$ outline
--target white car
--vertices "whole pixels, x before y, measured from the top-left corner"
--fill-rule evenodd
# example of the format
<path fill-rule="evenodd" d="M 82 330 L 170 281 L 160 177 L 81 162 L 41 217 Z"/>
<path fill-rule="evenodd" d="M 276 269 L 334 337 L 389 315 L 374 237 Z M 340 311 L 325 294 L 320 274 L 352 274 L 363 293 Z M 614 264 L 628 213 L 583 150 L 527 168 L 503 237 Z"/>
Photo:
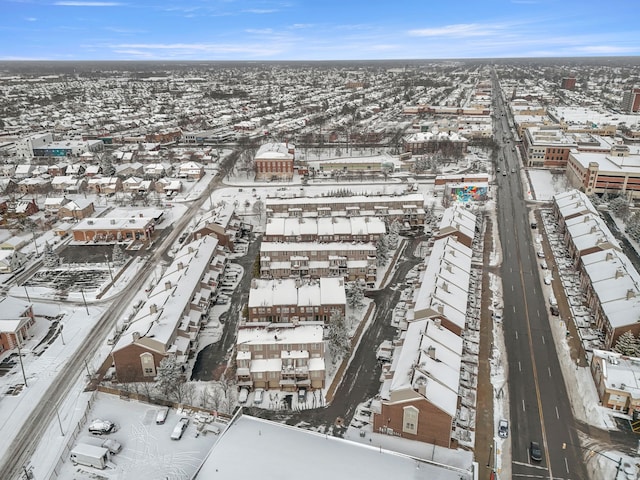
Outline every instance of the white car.
<path fill-rule="evenodd" d="M 181 418 L 174 428 L 171 434 L 170 438 L 173 440 L 180 440 L 189 423 L 189 419 L 185 417 Z"/>
<path fill-rule="evenodd" d="M 258 405 L 262 403 L 264 395 L 264 389 L 260 388 L 257 388 L 254 393 L 254 399 L 253 404 Z"/>
<path fill-rule="evenodd" d="M 238 403 L 240 404 L 244 404 L 247 402 L 248 398 L 249 391 L 245 388 L 241 388 L 238 397 Z"/>
<path fill-rule="evenodd" d="M 93 420 L 88 428 L 89 432 L 96 435 L 100 435 L 112 433 L 116 431 L 116 426 L 113 422 L 106 420 Z"/>
<path fill-rule="evenodd" d="M 507 420 L 502 419 L 499 421 L 498 430 L 498 434 L 500 438 L 507 438 L 509 429 Z"/>

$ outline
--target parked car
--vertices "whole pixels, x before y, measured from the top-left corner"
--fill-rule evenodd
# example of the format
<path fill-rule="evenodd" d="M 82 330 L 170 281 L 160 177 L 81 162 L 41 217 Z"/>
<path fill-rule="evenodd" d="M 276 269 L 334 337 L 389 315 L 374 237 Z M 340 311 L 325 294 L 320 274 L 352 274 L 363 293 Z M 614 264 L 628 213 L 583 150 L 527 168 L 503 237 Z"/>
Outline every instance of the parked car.
<path fill-rule="evenodd" d="M 498 430 L 498 434 L 500 438 L 507 438 L 508 436 L 508 429 L 509 429 L 507 420 L 502 419 L 499 421 Z"/>
<path fill-rule="evenodd" d="M 559 310 L 557 306 L 556 305 L 552 305 L 550 308 L 551 314 L 554 316 L 558 316 L 559 314 Z"/>
<path fill-rule="evenodd" d="M 173 440 L 180 440 L 189 423 L 189 419 L 185 417 L 184 417 L 179 420 L 179 421 L 174 428 L 171 434 L 170 438 Z"/>
<path fill-rule="evenodd" d="M 541 462 L 542 460 L 542 452 L 539 443 L 534 441 L 531 441 L 529 451 L 531 459 L 532 460 L 537 462 Z"/>
<path fill-rule="evenodd" d="M 112 433 L 116 431 L 116 426 L 113 422 L 106 420 L 93 420 L 89 426 L 88 429 L 91 434 L 98 435 L 108 434 Z"/>
<path fill-rule="evenodd" d="M 241 404 L 245 404 L 247 401 L 249 392 L 248 389 L 245 388 L 241 388 L 238 397 L 238 403 Z"/>
<path fill-rule="evenodd" d="M 257 405 L 261 404 L 263 400 L 264 394 L 264 389 L 260 388 L 257 388 L 254 393 L 254 404 Z"/>
<path fill-rule="evenodd" d="M 541 265 L 542 270 L 543 269 L 547 269 L 548 267 L 547 262 L 543 260 L 540 265 Z"/>
<path fill-rule="evenodd" d="M 169 407 L 161 407 L 158 411 L 156 417 L 156 424 L 161 425 L 159 424 L 164 424 L 168 415 L 169 411 Z"/>
<path fill-rule="evenodd" d="M 306 398 L 307 390 L 304 388 L 300 388 L 298 391 L 298 402 L 306 402 Z"/>

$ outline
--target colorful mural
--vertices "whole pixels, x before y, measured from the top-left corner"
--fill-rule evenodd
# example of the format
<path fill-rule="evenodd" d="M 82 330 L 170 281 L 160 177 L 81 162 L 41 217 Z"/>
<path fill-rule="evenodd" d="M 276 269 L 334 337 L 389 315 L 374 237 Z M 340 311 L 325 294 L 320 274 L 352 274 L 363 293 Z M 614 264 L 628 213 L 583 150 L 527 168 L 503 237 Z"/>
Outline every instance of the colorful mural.
<path fill-rule="evenodd" d="M 451 197 L 452 201 L 456 201 L 464 203 L 471 201 L 481 201 L 486 200 L 487 196 L 487 186 L 467 185 L 458 186 L 451 189 Z"/>

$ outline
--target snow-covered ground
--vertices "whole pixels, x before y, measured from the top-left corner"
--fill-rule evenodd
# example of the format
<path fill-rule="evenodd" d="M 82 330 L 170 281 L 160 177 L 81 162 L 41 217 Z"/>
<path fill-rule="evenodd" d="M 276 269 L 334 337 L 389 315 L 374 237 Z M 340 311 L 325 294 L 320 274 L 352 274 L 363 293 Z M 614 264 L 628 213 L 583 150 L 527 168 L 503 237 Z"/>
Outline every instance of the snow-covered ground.
<path fill-rule="evenodd" d="M 566 191 L 569 187 L 568 180 L 564 174 L 556 174 L 552 173 L 548 170 L 529 168 L 526 171 L 531 183 L 530 188 L 526 188 L 525 191 L 530 193 L 531 197 L 540 201 L 550 201 L 555 194 Z"/>

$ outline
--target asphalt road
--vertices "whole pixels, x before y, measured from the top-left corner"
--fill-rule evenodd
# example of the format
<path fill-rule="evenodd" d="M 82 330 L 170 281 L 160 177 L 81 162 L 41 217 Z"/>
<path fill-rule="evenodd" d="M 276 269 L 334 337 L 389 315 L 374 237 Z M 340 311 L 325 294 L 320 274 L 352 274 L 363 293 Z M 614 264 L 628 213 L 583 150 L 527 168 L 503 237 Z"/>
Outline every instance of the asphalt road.
<path fill-rule="evenodd" d="M 576 428 L 550 327 L 550 314 L 543 295 L 539 274 L 537 256 L 520 178 L 520 163 L 513 149 L 515 145 L 508 121 L 508 116 L 496 81 L 493 88 L 497 98 L 496 110 L 496 139 L 502 139 L 499 165 L 508 175 L 497 174 L 498 221 L 503 257 L 501 268 L 504 301 L 503 326 L 508 362 L 508 386 L 510 398 L 510 416 L 512 452 L 512 478 L 588 479 L 577 437 Z M 543 453 L 542 462 L 532 462 L 529 452 L 529 441 L 538 441 Z M 562 449 L 564 443 L 569 447 Z"/>

